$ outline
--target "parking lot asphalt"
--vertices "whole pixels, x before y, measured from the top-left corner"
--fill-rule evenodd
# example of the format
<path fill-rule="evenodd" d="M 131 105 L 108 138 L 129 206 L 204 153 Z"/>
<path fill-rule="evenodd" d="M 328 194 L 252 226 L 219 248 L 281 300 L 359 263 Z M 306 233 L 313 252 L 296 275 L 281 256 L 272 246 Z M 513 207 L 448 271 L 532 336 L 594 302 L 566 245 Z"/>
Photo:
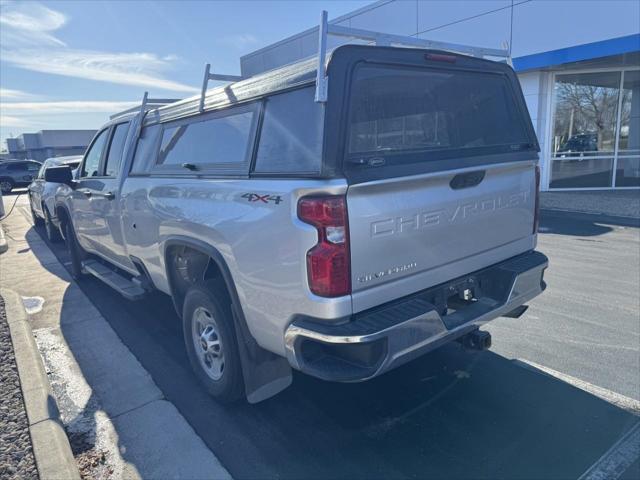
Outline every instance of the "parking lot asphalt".
<path fill-rule="evenodd" d="M 544 212 L 540 228 L 539 247 L 551 260 L 545 278 L 549 288 L 531 303 L 529 312 L 520 319 L 501 318 L 490 323 L 487 329 L 492 333 L 494 345 L 493 351 L 505 357 L 526 359 L 640 401 L 640 287 L 640 229 L 631 225 L 638 225 L 638 221 L 606 220 L 606 217 L 556 212 Z"/>
<path fill-rule="evenodd" d="M 549 256 L 548 291 L 531 303 L 529 311 L 519 319 L 498 319 L 489 326 L 495 342 L 491 352 L 469 353 L 454 345 L 446 346 L 379 378 L 360 384 L 333 384 L 296 374 L 292 387 L 276 397 L 256 405 L 221 406 L 204 393 L 191 372 L 182 343 L 178 321 L 169 299 L 160 293 L 136 303 L 129 302 L 92 277 L 82 280 L 81 287 L 166 396 L 176 407 L 235 478 L 578 478 L 639 421 L 635 415 L 557 378 L 522 366 L 528 361 L 635 399 L 640 398 L 638 372 L 640 365 L 640 321 L 638 317 L 640 229 L 626 225 L 596 223 L 582 217 L 556 213 L 543 216 L 538 248 Z M 62 244 L 49 245 L 63 264 L 68 260 Z M 640 477 L 637 460 L 625 478 Z"/>

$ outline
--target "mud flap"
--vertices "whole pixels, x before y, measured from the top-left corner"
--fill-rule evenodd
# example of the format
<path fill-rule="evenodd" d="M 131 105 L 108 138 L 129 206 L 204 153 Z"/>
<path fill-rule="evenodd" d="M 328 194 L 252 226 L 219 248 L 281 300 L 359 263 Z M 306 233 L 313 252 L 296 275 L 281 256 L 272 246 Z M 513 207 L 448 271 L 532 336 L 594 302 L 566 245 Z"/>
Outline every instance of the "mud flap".
<path fill-rule="evenodd" d="M 236 327 L 236 331 L 243 374 L 246 396 L 249 403 L 254 404 L 272 397 L 288 387 L 292 382 L 292 370 L 287 360 L 260 347 L 251 334 L 242 316 L 238 314 L 234 303 L 232 307 Z"/>

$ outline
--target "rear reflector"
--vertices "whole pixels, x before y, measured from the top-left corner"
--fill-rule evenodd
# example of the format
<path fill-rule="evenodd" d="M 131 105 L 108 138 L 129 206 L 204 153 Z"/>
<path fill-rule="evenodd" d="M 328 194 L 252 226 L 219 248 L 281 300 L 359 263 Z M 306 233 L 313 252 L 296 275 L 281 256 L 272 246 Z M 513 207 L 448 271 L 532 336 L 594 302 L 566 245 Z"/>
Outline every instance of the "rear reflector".
<path fill-rule="evenodd" d="M 298 216 L 303 222 L 313 225 L 318 231 L 318 243 L 307 252 L 307 271 L 309 287 L 314 294 L 325 297 L 335 297 L 350 294 L 351 288 L 348 224 L 347 219 L 346 200 L 344 196 L 326 196 L 322 197 L 302 197 L 298 203 Z"/>

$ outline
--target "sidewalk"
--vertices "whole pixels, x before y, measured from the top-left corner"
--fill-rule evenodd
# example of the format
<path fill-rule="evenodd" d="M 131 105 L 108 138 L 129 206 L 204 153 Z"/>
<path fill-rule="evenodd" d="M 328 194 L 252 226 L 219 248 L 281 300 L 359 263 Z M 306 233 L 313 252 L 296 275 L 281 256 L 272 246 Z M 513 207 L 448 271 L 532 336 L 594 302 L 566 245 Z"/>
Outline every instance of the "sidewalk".
<path fill-rule="evenodd" d="M 576 191 L 554 192 L 542 192 L 540 205 L 542 210 L 552 210 L 567 211 L 616 217 L 621 217 L 633 219 L 640 219 L 640 190 L 629 190 L 607 191 L 603 190 L 601 191 Z"/>
<path fill-rule="evenodd" d="M 173 405 L 167 401 L 148 373 L 122 342 L 52 253 L 31 225 L 28 210 L 21 201 L 11 216 L 3 221 L 9 248 L 0 258 L 0 287 L 14 291 L 21 296 L 60 411 L 60 416 L 69 437 L 81 474 L 95 478 L 230 478 L 229 474 Z"/>

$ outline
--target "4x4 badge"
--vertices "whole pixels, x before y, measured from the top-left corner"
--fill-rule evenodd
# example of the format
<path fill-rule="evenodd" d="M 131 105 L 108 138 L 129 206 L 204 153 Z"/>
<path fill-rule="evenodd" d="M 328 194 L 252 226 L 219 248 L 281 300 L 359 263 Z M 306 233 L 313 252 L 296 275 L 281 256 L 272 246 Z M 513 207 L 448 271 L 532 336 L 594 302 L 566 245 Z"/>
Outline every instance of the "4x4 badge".
<path fill-rule="evenodd" d="M 268 204 L 270 201 L 278 205 L 283 201 L 280 195 L 261 194 L 253 193 L 244 193 L 241 197 L 246 199 L 250 202 L 260 202 Z"/>

